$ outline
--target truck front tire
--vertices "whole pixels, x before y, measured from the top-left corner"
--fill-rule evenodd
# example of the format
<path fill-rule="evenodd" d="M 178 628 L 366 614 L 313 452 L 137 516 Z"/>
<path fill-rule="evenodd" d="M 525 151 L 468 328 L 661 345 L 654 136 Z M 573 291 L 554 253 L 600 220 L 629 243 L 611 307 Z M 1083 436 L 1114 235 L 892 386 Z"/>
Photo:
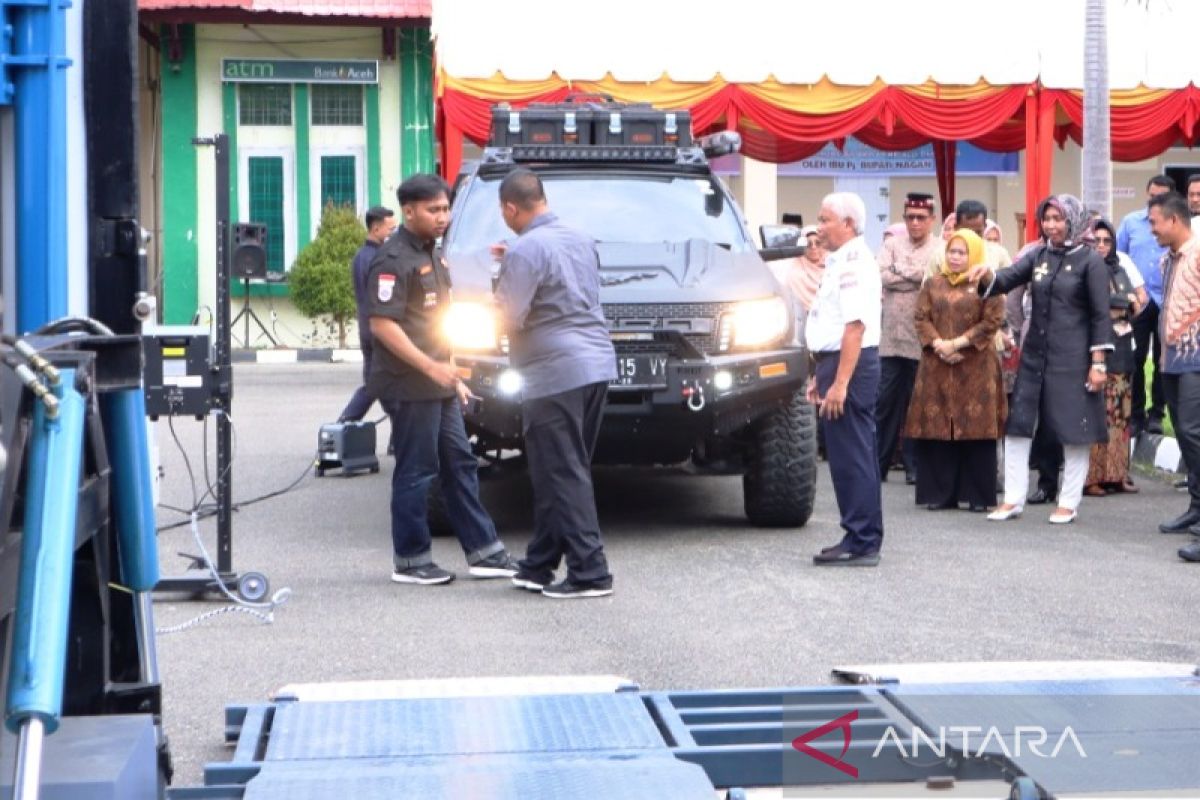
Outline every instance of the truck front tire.
<path fill-rule="evenodd" d="M 801 527 L 808 521 L 814 507 L 817 469 L 817 420 L 814 407 L 807 402 L 802 391 L 796 391 L 787 403 L 755 423 L 752 429 L 743 482 L 745 514 L 752 524 L 763 527 Z"/>

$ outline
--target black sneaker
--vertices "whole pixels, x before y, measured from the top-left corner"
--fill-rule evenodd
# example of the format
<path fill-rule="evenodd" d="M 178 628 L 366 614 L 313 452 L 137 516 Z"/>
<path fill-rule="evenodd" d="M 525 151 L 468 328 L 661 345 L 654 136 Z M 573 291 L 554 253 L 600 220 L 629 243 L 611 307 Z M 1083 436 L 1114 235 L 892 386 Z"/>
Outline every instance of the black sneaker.
<path fill-rule="evenodd" d="M 612 581 L 611 577 L 602 580 L 580 583 L 574 582 L 568 578 L 560 582 L 545 586 L 542 590 L 542 596 L 558 599 L 585 598 L 609 596 L 613 593 Z"/>
<path fill-rule="evenodd" d="M 872 552 L 859 554 L 848 551 L 841 544 L 825 548 L 812 558 L 815 566 L 850 566 L 873 567 L 879 565 L 880 555 L 878 549 Z"/>
<path fill-rule="evenodd" d="M 391 578 L 392 582 L 425 585 L 434 585 L 451 583 L 456 577 L 454 573 L 439 567 L 435 564 L 429 563 L 424 565 L 402 568 L 394 568 Z"/>
<path fill-rule="evenodd" d="M 540 574 L 518 569 L 517 573 L 512 576 L 511 580 L 514 586 L 534 592 L 542 592 L 544 588 L 552 583 L 554 578 L 553 573 L 548 572 Z"/>
<path fill-rule="evenodd" d="M 469 574 L 474 577 L 483 578 L 512 577 L 520 571 L 517 562 L 507 551 L 501 551 L 469 566 Z"/>

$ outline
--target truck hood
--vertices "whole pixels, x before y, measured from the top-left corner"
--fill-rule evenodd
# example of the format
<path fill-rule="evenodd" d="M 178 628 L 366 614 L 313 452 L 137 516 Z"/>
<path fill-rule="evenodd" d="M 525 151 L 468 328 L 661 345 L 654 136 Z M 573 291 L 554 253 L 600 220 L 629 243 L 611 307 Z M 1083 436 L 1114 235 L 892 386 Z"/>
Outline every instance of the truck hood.
<path fill-rule="evenodd" d="M 736 253 L 700 238 L 679 242 L 649 243 L 602 242 L 597 244 L 601 273 L 601 300 L 606 303 L 673 303 L 730 302 L 779 294 L 781 290 L 770 270 L 755 251 Z M 494 263 L 487 252 L 451 252 L 447 256 L 456 296 L 463 299 L 476 299 L 490 295 Z"/>

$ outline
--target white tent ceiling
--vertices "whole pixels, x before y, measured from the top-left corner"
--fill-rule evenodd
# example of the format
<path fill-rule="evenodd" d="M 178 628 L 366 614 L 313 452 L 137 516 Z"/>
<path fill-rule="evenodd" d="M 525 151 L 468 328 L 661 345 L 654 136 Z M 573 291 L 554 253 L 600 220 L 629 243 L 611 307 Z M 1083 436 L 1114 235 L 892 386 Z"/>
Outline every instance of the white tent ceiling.
<path fill-rule="evenodd" d="M 930 80 L 946 85 L 971 85 L 982 79 L 995 85 L 1029 83 L 1039 78 L 1049 88 L 1083 87 L 1085 0 L 777 0 L 434 0 L 432 22 L 439 66 L 456 78 L 490 78 L 498 71 L 511 81 L 539 81 L 555 75 L 567 80 L 599 80 L 609 73 L 622 82 L 649 82 L 666 75 L 679 82 L 707 82 L 719 76 L 732 83 L 759 83 L 773 76 L 784 84 L 812 84 L 825 77 L 841 85 L 869 85 L 879 78 L 892 85 L 920 84 Z M 1194 55 L 1190 38 L 1200 32 L 1200 0 L 1108 0 L 1110 88 L 1181 88 L 1200 81 L 1200 59 Z"/>

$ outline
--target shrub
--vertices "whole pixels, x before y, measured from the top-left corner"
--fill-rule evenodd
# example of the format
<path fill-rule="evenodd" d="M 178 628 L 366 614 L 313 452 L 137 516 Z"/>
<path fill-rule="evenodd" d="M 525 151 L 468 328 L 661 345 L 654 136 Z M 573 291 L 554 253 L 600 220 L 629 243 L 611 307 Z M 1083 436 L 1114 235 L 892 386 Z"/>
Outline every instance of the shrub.
<path fill-rule="evenodd" d="M 367 231 L 351 206 L 335 206 L 330 202 L 323 210 L 317 237 L 301 250 L 288 277 L 293 303 L 302 314 L 314 319 L 323 318 L 338 328 L 339 347 L 346 348 L 346 325 L 356 314 L 351 264 L 354 256 L 365 240 Z"/>

